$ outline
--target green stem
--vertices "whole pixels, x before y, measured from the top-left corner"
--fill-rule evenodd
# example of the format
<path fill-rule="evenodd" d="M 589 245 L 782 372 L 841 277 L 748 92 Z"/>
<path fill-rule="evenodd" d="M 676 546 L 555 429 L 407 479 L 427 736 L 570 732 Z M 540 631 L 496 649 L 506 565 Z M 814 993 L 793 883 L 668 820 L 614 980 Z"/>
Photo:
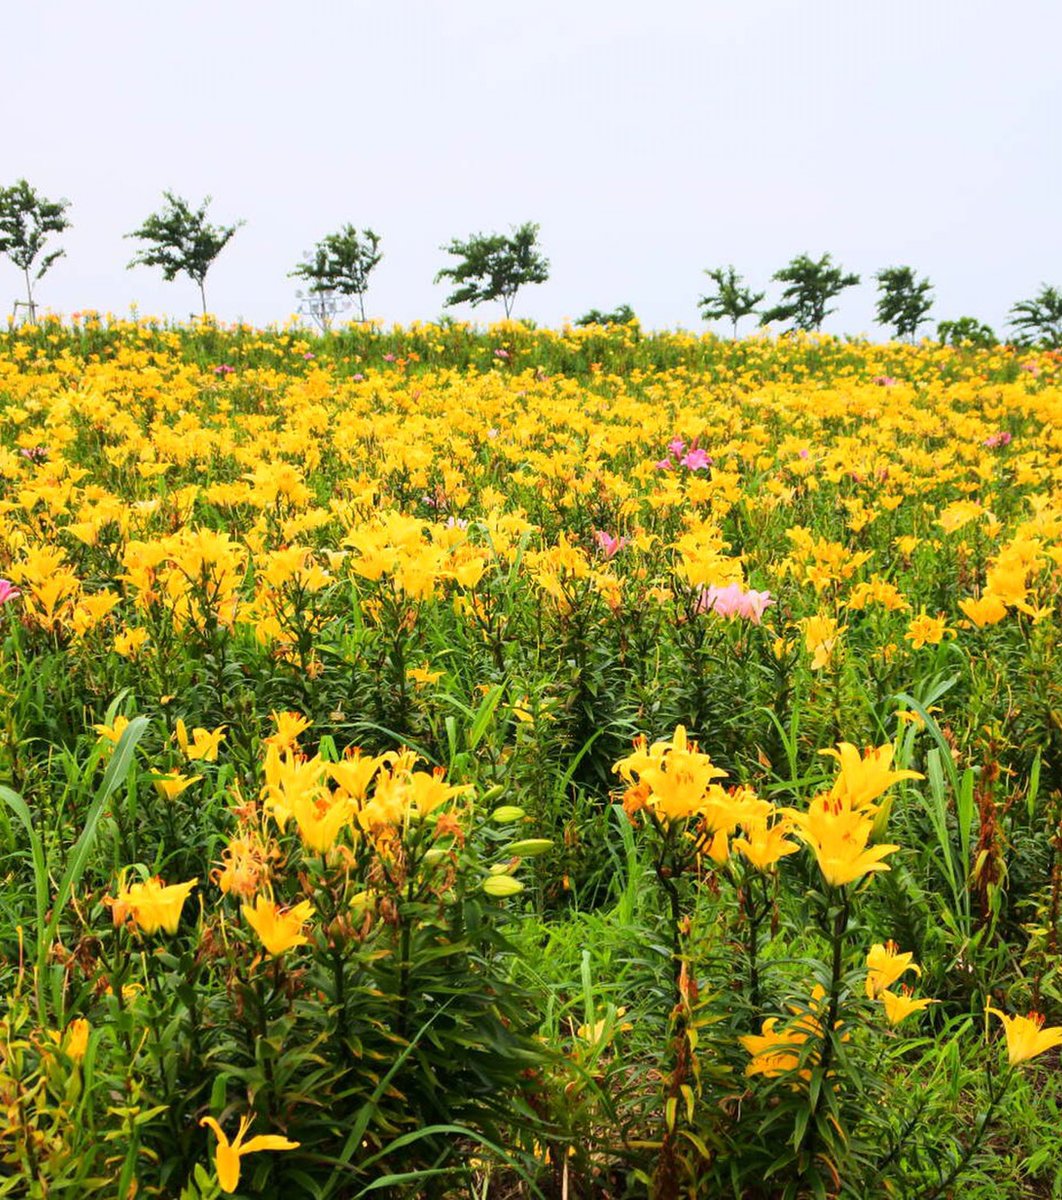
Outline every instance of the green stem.
<path fill-rule="evenodd" d="M 838 1035 L 836 1027 L 839 1013 L 841 985 L 843 968 L 843 950 L 850 909 L 849 896 L 842 885 L 838 890 L 840 902 L 830 931 L 831 943 L 831 969 L 829 995 L 826 1013 L 821 1025 L 823 1047 L 820 1060 L 814 1070 L 821 1073 L 821 1083 L 811 1110 L 807 1126 L 807 1155 L 809 1163 L 814 1160 L 818 1136 L 817 1119 L 828 1086 L 829 1072 L 834 1058 Z"/>
<path fill-rule="evenodd" d="M 655 872 L 668 901 L 669 908 L 673 974 L 675 989 L 676 1003 L 681 1001 L 679 987 L 682 965 L 681 940 L 681 903 L 678 889 L 674 879 L 675 862 L 671 853 L 673 842 L 673 834 L 671 826 L 664 832 L 658 823 L 657 830 L 663 834 L 660 854 L 655 865 Z"/>
<path fill-rule="evenodd" d="M 935 1200 L 947 1192 L 965 1169 L 981 1144 L 988 1129 L 995 1109 L 1005 1093 L 1013 1075 L 1013 1068 L 1009 1066 L 1001 1081 L 997 1091 L 994 1085 L 995 1081 L 990 1065 L 987 1071 L 989 1102 L 984 1114 L 975 1132 L 956 1165 L 949 1174 L 925 1200 Z"/>
<path fill-rule="evenodd" d="M 409 988 L 411 972 L 411 944 L 412 930 L 408 910 L 400 913 L 401 922 L 399 976 L 399 1005 L 397 1031 L 400 1037 L 406 1037 L 408 1023 L 409 997 Z M 413 899 L 414 885 L 412 875 L 407 886 L 406 899 L 406 907 L 411 906 Z"/>
<path fill-rule="evenodd" d="M 743 901 L 747 922 L 748 932 L 746 947 L 748 963 L 749 992 L 752 1009 L 752 1020 L 754 1030 L 759 1022 L 762 1004 L 760 965 L 758 955 L 759 933 L 764 919 L 770 911 L 767 879 L 763 877 L 763 905 L 757 906 L 752 897 L 755 876 L 758 872 L 746 870 L 744 882 Z"/>
<path fill-rule="evenodd" d="M 824 1045 L 821 1066 L 825 1077 L 834 1055 L 837 1033 L 835 1027 L 839 1016 L 840 993 L 843 965 L 843 944 L 849 916 L 849 898 L 844 888 L 840 887 L 840 907 L 835 915 L 832 933 L 832 952 L 830 993 L 825 1026 L 823 1030 Z"/>
<path fill-rule="evenodd" d="M 258 1040 L 268 1044 L 268 1027 L 267 1000 L 265 992 L 265 976 L 263 971 L 259 970 L 256 975 L 255 986 L 257 1014 Z M 271 1120 L 275 1110 L 275 1080 L 270 1048 L 266 1044 L 263 1053 L 263 1067 L 267 1088 L 266 1114 Z M 276 970 L 279 970 L 279 962 L 275 961 Z"/>

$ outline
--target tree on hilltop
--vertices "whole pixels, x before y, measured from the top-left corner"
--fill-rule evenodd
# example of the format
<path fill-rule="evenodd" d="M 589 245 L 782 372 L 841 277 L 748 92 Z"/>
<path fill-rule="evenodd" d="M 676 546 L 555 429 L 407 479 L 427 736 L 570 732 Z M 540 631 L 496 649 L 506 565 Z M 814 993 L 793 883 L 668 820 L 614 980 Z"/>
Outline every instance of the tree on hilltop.
<path fill-rule="evenodd" d="M 743 287 L 743 278 L 736 271 L 734 266 L 703 271 L 717 285 L 714 294 L 701 297 L 699 303 L 702 318 L 708 321 L 727 319 L 732 323 L 732 337 L 736 338 L 738 322 L 745 317 L 753 314 L 759 304 L 765 297 L 765 293 L 755 293 L 750 289 Z"/>
<path fill-rule="evenodd" d="M 629 304 L 624 303 L 611 311 L 603 311 L 594 307 L 574 321 L 574 325 L 578 327 L 625 325 L 637 320 L 636 314 Z"/>
<path fill-rule="evenodd" d="M 360 232 L 351 224 L 347 224 L 337 232 L 326 236 L 315 247 L 313 254 L 288 274 L 307 281 L 311 294 L 330 293 L 357 298 L 361 322 L 365 321 L 364 295 L 367 291 L 369 276 L 382 258 L 379 235 L 367 228 Z"/>
<path fill-rule="evenodd" d="M 1044 284 L 1036 297 L 1016 303 L 1010 310 L 1012 317 L 1011 326 L 1025 335 L 1025 339 L 1052 349 L 1062 348 L 1062 290 Z"/>
<path fill-rule="evenodd" d="M 919 325 L 924 322 L 933 302 L 932 287 L 927 277 L 917 281 L 913 268 L 909 266 L 883 268 L 875 277 L 879 286 L 879 296 L 876 307 L 877 319 L 880 324 L 893 326 L 896 338 L 907 337 L 913 339 Z"/>
<path fill-rule="evenodd" d="M 455 239 L 442 249 L 461 261 L 439 271 L 435 278 L 436 283 L 448 278 L 457 286 L 445 302 L 446 307 L 468 302 L 473 306 L 487 301 L 502 300 L 506 318 L 510 317 L 516 293 L 523 285 L 542 283 L 548 279 L 549 263 L 539 252 L 537 241 L 539 225 L 528 222 L 512 230 L 512 236 L 472 234 L 467 241 Z"/>
<path fill-rule="evenodd" d="M 994 331 L 990 326 L 971 316 L 964 316 L 951 320 L 945 320 L 938 323 L 937 339 L 942 344 L 957 347 L 968 345 L 978 348 L 990 348 L 998 345 L 998 340 Z"/>
<path fill-rule="evenodd" d="M 62 248 L 43 254 L 49 235 L 63 232 L 71 224 L 64 214 L 70 203 L 66 200 L 50 201 L 37 193 L 24 178 L 12 186 L 0 189 L 0 254 L 5 255 L 24 275 L 27 298 L 25 303 L 31 323 L 36 319 L 36 305 L 33 292 L 33 283 L 40 280 L 57 259 L 66 254 Z"/>
<path fill-rule="evenodd" d="M 205 278 L 213 262 L 244 222 L 239 220 L 233 226 L 213 226 L 205 218 L 212 197 L 207 196 L 198 209 L 192 209 L 184 199 L 166 190 L 164 196 L 167 206 L 148 217 L 140 228 L 126 235 L 147 243 L 128 264 L 128 269 L 140 265 L 161 268 L 165 281 L 171 281 L 180 273 L 187 274 L 199 287 L 204 316 L 207 311 L 205 292 Z"/>
<path fill-rule="evenodd" d="M 763 313 L 760 323 L 765 324 L 775 321 L 792 322 L 792 328 L 807 331 L 820 329 L 825 317 L 836 310 L 826 305 L 846 288 L 860 284 L 860 275 L 844 272 L 840 266 L 833 266 L 830 254 L 826 253 L 817 261 L 804 254 L 796 257 L 786 266 L 773 275 L 772 279 L 787 285 L 783 290 L 781 303 Z"/>

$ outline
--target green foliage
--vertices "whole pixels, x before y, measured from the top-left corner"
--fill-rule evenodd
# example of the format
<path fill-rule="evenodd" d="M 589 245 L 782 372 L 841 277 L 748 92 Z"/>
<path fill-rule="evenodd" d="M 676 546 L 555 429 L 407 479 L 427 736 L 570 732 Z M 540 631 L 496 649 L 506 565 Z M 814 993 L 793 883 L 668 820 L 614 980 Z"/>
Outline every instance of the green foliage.
<path fill-rule="evenodd" d="M 474 306 L 484 302 L 502 299 L 506 318 L 510 316 L 517 291 L 524 285 L 542 283 L 548 279 L 549 263 L 538 251 L 537 240 L 539 225 L 528 222 L 513 229 L 511 236 L 473 234 L 465 241 L 455 239 L 442 249 L 459 260 L 456 265 L 441 269 L 435 277 L 435 283 L 447 278 L 458 285 L 445 302 L 447 306 L 468 303 Z"/>
<path fill-rule="evenodd" d="M 298 265 L 289 275 L 308 281 L 311 293 L 330 292 L 345 296 L 357 296 L 361 321 L 365 321 L 364 298 L 370 275 L 382 258 L 379 235 L 367 228 L 360 233 L 353 225 L 347 224 L 337 232 L 328 235 L 317 244 L 309 260 Z"/>
<path fill-rule="evenodd" d="M 27 295 L 26 304 L 31 324 L 35 318 L 35 305 L 32 283 L 40 280 L 57 259 L 66 254 L 62 248 L 43 254 L 49 235 L 63 232 L 71 224 L 64 214 L 70 203 L 66 200 L 50 201 L 37 193 L 23 178 L 10 187 L 0 188 L 0 255 L 6 255 L 24 275 Z M 36 273 L 30 276 L 35 265 Z"/>
<path fill-rule="evenodd" d="M 765 293 L 756 293 L 742 286 L 743 279 L 732 264 L 725 268 L 719 268 L 703 272 L 717 285 L 714 294 L 702 297 L 699 302 L 701 315 L 705 320 L 727 319 L 731 322 L 732 336 L 736 337 L 738 322 L 745 317 L 753 314 L 756 308 L 765 297 Z"/>
<path fill-rule="evenodd" d="M 1011 324 L 1022 336 L 1023 340 L 1053 349 L 1062 348 L 1062 290 L 1043 284 L 1038 296 L 1016 303 L 1010 310 L 1012 317 Z"/>
<path fill-rule="evenodd" d="M 575 325 L 579 327 L 600 326 L 605 327 L 613 325 L 627 325 L 637 320 L 636 314 L 629 304 L 622 304 L 610 311 L 604 311 L 594 308 L 589 310 L 575 321 Z"/>
<path fill-rule="evenodd" d="M 990 348 L 998 344 L 998 340 L 992 328 L 973 317 L 965 316 L 952 320 L 939 321 L 937 333 L 938 339 L 941 343 L 958 347 L 963 345 L 978 348 Z"/>
<path fill-rule="evenodd" d="M 158 212 L 150 214 L 139 228 L 124 236 L 147 243 L 127 265 L 131 268 L 137 266 L 161 267 L 165 281 L 171 281 L 180 273 L 187 274 L 199 287 L 204 316 L 207 311 L 204 285 L 206 276 L 212 264 L 243 222 L 228 226 L 212 226 L 206 219 L 211 198 L 207 197 L 197 209 L 192 209 L 186 200 L 168 191 L 163 193 L 167 205 Z"/>
<path fill-rule="evenodd" d="M 217 847 L 184 821 L 203 904 L 187 904 L 176 932 L 145 933 L 122 913 L 126 885 L 152 873 L 146 862 L 123 866 L 112 899 L 101 894 L 99 858 L 120 857 L 126 803 L 117 799 L 149 722 L 138 716 L 115 744 L 100 737 L 78 774 L 83 791 L 104 770 L 66 863 L 51 861 L 23 800 L 6 788 L 0 795 L 30 837 L 38 935 L 25 946 L 25 975 L 37 983 L 37 1028 L 92 1029 L 83 1065 L 65 1035 L 59 1049 L 26 1039 L 32 1009 L 21 993 L 21 970 L 0 1025 L 0 1092 L 19 1114 L 3 1131 L 4 1147 L 42 1194 L 75 1179 L 121 1177 L 172 1195 L 204 1184 L 199 1167 L 211 1146 L 198 1118 L 213 1112 L 227 1126 L 233 1113 L 247 1113 L 258 1132 L 282 1131 L 313 1153 L 257 1156 L 245 1167 L 258 1195 L 279 1195 L 296 1187 L 322 1197 L 342 1197 L 400 1171 L 448 1177 L 461 1171 L 460 1146 L 478 1139 L 519 1175 L 524 1151 L 507 1152 L 501 1144 L 516 1113 L 530 1136 L 550 1134 L 533 1107 L 548 1056 L 533 1038 L 541 1017 L 526 986 L 511 978 L 510 905 L 490 898 L 484 882 L 518 870 L 513 855 L 537 856 L 549 851 L 548 841 L 518 836 L 530 830 L 523 819 L 495 821 L 490 804 L 411 820 L 396 840 L 361 838 L 330 856 L 310 851 L 289 828 L 274 858 L 268 893 L 281 905 L 304 904 L 321 928 L 304 945 L 267 953 L 247 923 L 248 877 L 239 873 L 256 859 L 239 858 L 260 837 L 257 817 L 248 825 L 237 809 L 213 814 L 215 828 L 232 822 L 234 843 L 222 860 L 242 894 L 206 882 Z M 141 819 L 163 839 L 171 801 L 140 795 Z M 170 857 L 160 865 L 171 880 L 187 869 Z M 76 953 L 56 956 L 60 933 Z M 225 770 L 200 762 L 201 771 L 226 778 Z M 52 900 L 48 874 L 63 875 Z"/>
<path fill-rule="evenodd" d="M 762 312 L 762 323 L 791 322 L 794 328 L 805 331 L 819 330 L 826 316 L 835 310 L 826 306 L 845 289 L 859 284 L 860 278 L 857 274 L 845 273 L 840 266 L 833 266 L 830 254 L 826 253 L 817 261 L 804 254 L 797 256 L 786 267 L 773 274 L 772 279 L 787 285 L 783 290 L 781 303 Z"/>
<path fill-rule="evenodd" d="M 879 295 L 876 307 L 877 320 L 882 324 L 892 326 L 896 337 L 913 339 L 919 326 L 924 322 L 932 305 L 932 286 L 927 278 L 918 280 L 911 266 L 882 268 L 875 276 L 879 286 Z"/>
<path fill-rule="evenodd" d="M 930 1015 L 904 1016 L 901 1025 L 888 1023 L 879 991 L 899 984 L 868 984 L 874 894 L 891 875 L 835 887 L 789 857 L 763 871 L 736 854 L 709 867 L 704 858 L 712 831 L 697 818 L 662 820 L 636 787 L 629 795 L 644 867 L 652 863 L 661 893 L 655 923 L 651 906 L 635 910 L 648 925 L 639 943 L 665 942 L 673 949 L 673 1002 L 657 1155 L 636 1172 L 654 1195 L 724 1195 L 759 1200 L 776 1197 L 901 1195 L 943 1197 L 958 1180 L 973 1181 L 985 1170 L 985 1144 L 1013 1090 L 1015 1071 L 999 1069 L 996 1050 L 978 1062 L 979 1025 L 967 1015 L 937 1016 L 928 1037 L 917 1032 Z M 967 1105 L 979 1115 L 968 1121 Z"/>
<path fill-rule="evenodd" d="M 303 1144 L 291 1152 L 250 1154 L 243 1162 L 242 1194 L 426 1196 L 1024 1199 L 1058 1192 L 1062 1082 L 1048 1059 L 1005 1077 L 995 1017 L 985 1037 L 984 1004 L 1061 1019 L 1062 662 L 1052 599 L 1054 508 L 1039 505 L 1042 415 L 1059 367 L 1042 355 L 1039 375 L 1014 348 L 957 354 L 937 345 L 873 347 L 832 338 L 733 341 L 626 329 L 476 331 L 463 323 L 329 336 L 88 318 L 0 333 L 3 349 L 42 396 L 50 372 L 58 408 L 31 407 L 14 386 L 3 441 L 13 465 L 6 572 L 23 595 L 0 607 L 0 1196 L 215 1196 L 213 1114 L 230 1136 L 283 1134 Z M 628 796 L 618 805 L 616 760 L 644 730 L 650 742 L 683 724 L 738 788 L 794 811 L 830 786 L 834 767 L 819 751 L 841 740 L 892 749 L 892 766 L 924 775 L 895 788 L 875 840 L 898 844 L 889 872 L 826 888 L 806 850 L 755 872 L 731 842 L 713 856 L 694 820 L 658 822 Z M 316 755 L 331 767 L 357 745 L 365 754 L 399 755 L 403 745 L 472 790 L 424 817 L 408 814 L 380 835 L 348 820 L 337 846 L 322 855 L 267 809 Z M 708 610 L 703 589 L 677 572 L 692 499 L 699 496 L 744 579 L 775 594 L 759 623 Z M 959 440 L 968 447 L 955 474 L 896 476 L 887 393 L 890 375 L 923 393 L 941 428 L 929 430 L 924 458 Z M 301 944 L 271 956 L 242 911 L 250 895 L 221 890 L 221 875 L 261 849 L 268 885 L 256 895 L 313 907 Z M 978 595 L 1009 532 L 1026 530 L 1022 577 L 1031 612 L 979 629 L 960 615 L 958 596 Z M 893 938 L 919 963 L 903 980 L 939 1003 L 892 1029 L 865 995 L 868 946 Z M 174 933 L 143 934 L 104 901 L 126 882 L 199 879 Z M 671 439 L 712 450 L 713 474 L 672 465 L 670 505 L 632 505 Z M 764 1022 L 805 1037 L 777 1074 L 746 1073 Z M 263 740 L 275 732 L 270 713 L 296 708 L 313 721 L 279 772 Z M 804 642 L 805 621 L 834 613 L 844 627 L 835 655 L 816 668 Z M 41 600 L 57 546 L 81 584 L 48 622 Z M 977 500 L 992 512 L 956 531 L 934 523 L 977 477 Z M 948 613 L 949 637 L 911 649 L 904 634 L 916 613 Z M 189 759 L 175 724 L 224 732 L 217 760 Z M 95 627 L 73 629 L 73 609 L 103 588 L 120 596 Z M 100 395 L 71 402 L 70 362 L 84 359 Z M 847 392 L 890 423 L 879 438 L 853 417 Z M 879 571 L 901 591 L 901 606 L 860 593 Z M 158 362 L 159 381 L 136 392 L 144 354 Z M 148 639 L 132 658 L 115 639 L 133 627 Z M 439 435 L 449 413 L 467 410 L 472 428 Z M 72 1053 L 74 1021 L 89 1020 L 83 1059 Z M 160 786 L 177 771 L 198 777 L 176 796 Z M 247 557 L 227 560 L 220 533 L 247 543 Z M 819 382 L 842 381 L 845 394 L 819 404 Z M 578 396 L 576 440 L 557 427 Z M 194 533 L 176 567 L 173 533 Z M 17 453 L 49 442 L 46 463 Z M 1005 428 L 1014 446 L 981 444 Z"/>
<path fill-rule="evenodd" d="M 63 996 L 56 973 L 47 971 L 48 950 L 56 938 L 63 915 L 93 856 L 105 805 L 126 779 L 132 767 L 134 751 L 147 725 L 145 718 L 137 718 L 126 727 L 110 757 L 95 795 L 89 800 L 95 773 L 105 751 L 99 744 L 83 768 L 77 769 L 74 778 L 86 815 L 83 827 L 64 862 L 49 861 L 48 850 L 33 822 L 30 811 L 23 798 L 9 788 L 0 786 L 0 799 L 16 816 L 26 833 L 30 844 L 30 858 L 34 879 L 36 946 L 35 961 L 40 964 L 36 978 L 38 1015 L 43 1024 L 47 1019 L 51 1002 L 60 1023 L 64 1016 Z M 54 899 L 50 894 L 52 877 L 60 878 Z M 50 975 L 56 986 L 50 998 L 47 989 Z"/>

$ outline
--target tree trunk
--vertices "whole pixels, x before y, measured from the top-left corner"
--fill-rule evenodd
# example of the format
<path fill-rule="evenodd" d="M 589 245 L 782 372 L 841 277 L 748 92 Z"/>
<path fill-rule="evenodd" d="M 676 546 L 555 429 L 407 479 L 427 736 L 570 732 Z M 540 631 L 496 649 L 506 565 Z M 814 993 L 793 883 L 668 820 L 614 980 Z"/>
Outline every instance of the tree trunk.
<path fill-rule="evenodd" d="M 35 304 L 32 292 L 32 283 L 28 268 L 24 268 L 24 273 L 27 290 L 27 306 L 30 324 L 35 324 Z"/>

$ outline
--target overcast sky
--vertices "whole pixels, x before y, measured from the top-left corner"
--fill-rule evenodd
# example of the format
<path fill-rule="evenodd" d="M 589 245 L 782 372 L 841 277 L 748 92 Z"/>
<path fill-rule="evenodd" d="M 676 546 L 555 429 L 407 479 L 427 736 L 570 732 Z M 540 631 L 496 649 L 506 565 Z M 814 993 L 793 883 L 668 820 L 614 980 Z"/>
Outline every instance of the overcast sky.
<path fill-rule="evenodd" d="M 126 266 L 136 247 L 121 237 L 159 205 L 165 188 L 197 202 L 210 193 L 215 221 L 247 220 L 207 277 L 209 306 L 224 320 L 283 321 L 297 305 L 288 272 L 317 239 L 348 221 L 381 233 L 384 258 L 372 279 L 366 308 L 386 322 L 433 318 L 443 311 L 446 287 L 432 283 L 450 238 L 535 220 L 552 267 L 549 282 L 518 295 L 515 314 L 550 324 L 627 301 L 649 326 L 703 328 L 696 309 L 706 267 L 734 263 L 755 287 L 777 296 L 769 276 L 795 254 L 829 252 L 865 282 L 847 293 L 827 329 L 875 334 L 873 271 L 909 262 L 936 284 L 935 319 L 972 314 L 1003 330 L 1010 304 L 1062 279 L 1062 4 L 1057 0 L 560 0 L 346 0 L 185 0 L 165 5 L 149 0 L 5 3 L 0 186 L 25 177 L 46 196 L 71 200 L 67 252 L 38 288 L 41 302 L 62 313 L 87 308 L 185 316 L 198 305 L 194 283 Z M 0 313 L 19 295 L 20 275 L 0 260 Z M 455 313 L 491 321 L 501 309 L 485 305 Z"/>

